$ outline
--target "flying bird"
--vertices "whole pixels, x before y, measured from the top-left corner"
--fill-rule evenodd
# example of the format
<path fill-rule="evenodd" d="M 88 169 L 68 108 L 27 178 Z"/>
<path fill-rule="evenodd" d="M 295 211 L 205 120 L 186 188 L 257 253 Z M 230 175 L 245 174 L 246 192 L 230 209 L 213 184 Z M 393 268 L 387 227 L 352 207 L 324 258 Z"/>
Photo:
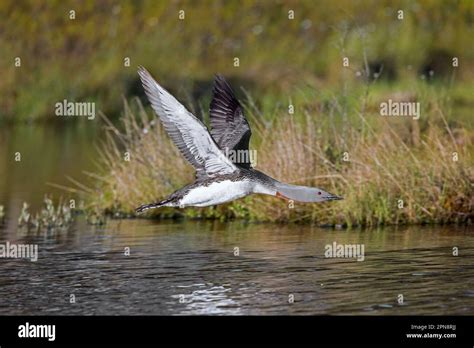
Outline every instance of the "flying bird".
<path fill-rule="evenodd" d="M 196 177 L 194 182 L 176 191 L 163 200 L 154 203 L 142 205 L 135 210 L 138 214 L 150 209 L 164 207 L 185 207 L 190 206 L 203 207 L 225 203 L 255 193 L 271 195 L 285 199 L 303 202 L 318 202 L 339 200 L 343 198 L 318 188 L 294 185 L 283 183 L 253 168 L 248 155 L 246 161 L 234 161 L 225 155 L 223 151 L 249 151 L 249 142 L 251 135 L 251 130 L 242 108 L 233 91 L 222 75 L 216 75 L 213 88 L 212 100 L 210 106 L 210 117 L 211 129 L 210 133 L 205 125 L 189 111 L 165 89 L 157 83 L 145 68 L 140 67 L 138 73 L 141 79 L 144 89 L 154 111 L 158 116 L 168 134 L 185 158 L 196 169 Z"/>

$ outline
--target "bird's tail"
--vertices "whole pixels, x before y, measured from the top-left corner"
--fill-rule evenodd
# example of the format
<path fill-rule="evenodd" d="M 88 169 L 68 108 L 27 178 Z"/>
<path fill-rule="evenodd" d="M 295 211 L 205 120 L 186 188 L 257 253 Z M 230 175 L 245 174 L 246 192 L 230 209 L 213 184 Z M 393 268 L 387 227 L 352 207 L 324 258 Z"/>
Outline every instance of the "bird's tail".
<path fill-rule="evenodd" d="M 165 205 L 171 201 L 170 199 L 166 199 L 159 202 L 141 205 L 141 206 L 135 209 L 136 214 L 140 214 L 147 210 L 161 207 Z"/>

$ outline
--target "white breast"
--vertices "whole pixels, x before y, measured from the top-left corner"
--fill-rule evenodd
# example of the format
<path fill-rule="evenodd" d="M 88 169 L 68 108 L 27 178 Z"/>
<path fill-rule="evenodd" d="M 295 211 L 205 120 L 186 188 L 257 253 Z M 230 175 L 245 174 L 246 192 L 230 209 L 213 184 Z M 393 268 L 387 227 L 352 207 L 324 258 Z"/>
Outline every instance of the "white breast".
<path fill-rule="evenodd" d="M 252 184 L 247 180 L 234 182 L 236 181 L 224 180 L 226 181 L 216 182 L 209 185 L 191 189 L 182 199 L 179 206 L 193 206 L 202 207 L 219 204 L 234 200 L 245 196 L 251 193 Z"/>

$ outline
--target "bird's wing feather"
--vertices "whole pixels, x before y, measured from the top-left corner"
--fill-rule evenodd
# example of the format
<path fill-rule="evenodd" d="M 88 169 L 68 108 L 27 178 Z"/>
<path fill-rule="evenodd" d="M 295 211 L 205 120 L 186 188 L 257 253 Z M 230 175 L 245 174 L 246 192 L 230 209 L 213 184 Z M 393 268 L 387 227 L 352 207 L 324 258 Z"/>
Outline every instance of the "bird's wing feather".
<path fill-rule="evenodd" d="M 250 127 L 246 119 L 241 106 L 230 86 L 222 75 L 216 75 L 214 83 L 212 100 L 210 106 L 211 135 L 222 150 L 244 150 L 248 151 L 251 134 Z M 235 163 L 241 166 L 246 167 L 250 167 L 250 162 L 244 163 Z"/>
<path fill-rule="evenodd" d="M 237 168 L 220 150 L 202 122 L 191 113 L 167 91 L 156 82 L 146 69 L 140 67 L 138 71 L 145 91 L 154 111 L 159 117 L 165 129 L 184 157 L 195 167 L 197 178 L 208 177 L 212 177 L 222 174 L 228 174 L 234 172 Z"/>

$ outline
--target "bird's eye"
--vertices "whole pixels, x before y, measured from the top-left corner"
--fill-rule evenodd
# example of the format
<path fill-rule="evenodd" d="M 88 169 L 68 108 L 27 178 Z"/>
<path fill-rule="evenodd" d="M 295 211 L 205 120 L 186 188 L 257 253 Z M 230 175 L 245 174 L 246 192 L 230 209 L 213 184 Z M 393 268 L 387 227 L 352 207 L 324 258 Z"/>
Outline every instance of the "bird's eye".
<path fill-rule="evenodd" d="M 321 195 L 321 192 L 318 192 L 318 195 Z"/>

